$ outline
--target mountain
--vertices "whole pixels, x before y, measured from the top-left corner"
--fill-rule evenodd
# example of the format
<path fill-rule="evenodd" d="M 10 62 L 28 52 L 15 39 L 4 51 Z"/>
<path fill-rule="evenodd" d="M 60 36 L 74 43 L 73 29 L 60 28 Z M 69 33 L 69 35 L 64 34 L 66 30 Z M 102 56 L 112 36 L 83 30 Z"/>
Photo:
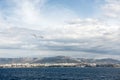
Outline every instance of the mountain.
<path fill-rule="evenodd" d="M 107 64 L 105 63 L 110 64 L 114 64 L 112 63 L 116 64 L 120 64 L 120 61 L 118 60 L 113 59 L 109 58 L 105 58 L 107 59 L 96 59 L 95 62 L 97 63 L 104 64 L 102 63 Z"/>
<path fill-rule="evenodd" d="M 35 60 L 35 58 L 0 58 L 0 64 L 5 64 L 18 63 L 29 63 Z"/>
<path fill-rule="evenodd" d="M 76 59 L 70 58 L 71 57 L 61 56 L 57 56 L 55 57 L 48 57 L 34 61 L 33 63 L 78 63 L 81 62 Z"/>
<path fill-rule="evenodd" d="M 104 64 L 120 64 L 120 61 L 118 60 L 113 59 L 109 58 L 103 59 L 92 59 L 78 58 L 73 58 L 65 56 L 54 56 L 56 57 L 51 57 L 37 58 L 27 58 L 29 57 L 23 58 L 0 58 L 0 64 L 16 63 L 89 63 Z"/>
<path fill-rule="evenodd" d="M 104 64 L 120 64 L 120 61 L 118 60 L 113 59 L 109 58 L 101 59 L 89 59 L 81 58 L 77 58 L 79 61 L 87 63 L 91 63 Z"/>

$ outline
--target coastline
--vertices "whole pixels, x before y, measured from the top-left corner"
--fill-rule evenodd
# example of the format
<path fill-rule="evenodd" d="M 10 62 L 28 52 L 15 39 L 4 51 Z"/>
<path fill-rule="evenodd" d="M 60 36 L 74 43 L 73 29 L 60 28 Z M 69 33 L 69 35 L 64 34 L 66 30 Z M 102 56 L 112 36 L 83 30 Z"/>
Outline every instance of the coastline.
<path fill-rule="evenodd" d="M 0 64 L 0 68 L 35 68 L 48 67 L 78 67 L 82 68 L 89 67 L 94 67 L 92 68 L 96 67 L 94 68 L 99 67 L 107 67 L 120 68 L 120 64 L 103 64 L 89 63 L 38 63 L 40 64 L 36 63 L 38 64 L 23 63 L 14 63 L 12 64 Z"/>

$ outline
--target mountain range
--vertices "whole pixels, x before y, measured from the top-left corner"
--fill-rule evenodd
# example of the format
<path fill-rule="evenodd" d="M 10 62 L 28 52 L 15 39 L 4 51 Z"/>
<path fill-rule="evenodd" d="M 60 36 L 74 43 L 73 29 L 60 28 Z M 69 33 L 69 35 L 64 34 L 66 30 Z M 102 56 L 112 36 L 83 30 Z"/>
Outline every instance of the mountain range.
<path fill-rule="evenodd" d="M 53 57 L 36 58 L 27 58 L 29 57 L 23 58 L 0 58 L 0 64 L 4 64 L 19 63 L 91 63 L 106 64 L 120 64 L 120 61 L 118 60 L 113 59 L 109 58 L 103 59 L 91 59 L 79 58 L 75 58 L 64 56 L 55 56 Z"/>

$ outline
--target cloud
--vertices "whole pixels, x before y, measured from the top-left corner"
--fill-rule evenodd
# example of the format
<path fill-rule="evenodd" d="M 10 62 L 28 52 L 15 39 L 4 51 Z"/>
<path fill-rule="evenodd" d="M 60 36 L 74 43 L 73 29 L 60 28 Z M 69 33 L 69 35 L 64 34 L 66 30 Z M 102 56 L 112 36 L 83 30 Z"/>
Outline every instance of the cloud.
<path fill-rule="evenodd" d="M 120 51 L 119 50 L 119 38 L 120 40 L 119 34 L 120 36 L 119 30 L 119 26 L 116 27 L 107 25 L 104 23 L 96 19 L 89 19 L 91 18 L 83 20 L 79 20 L 81 19 L 74 20 L 70 22 L 68 22 L 68 24 L 63 26 L 63 29 L 59 29 L 59 32 L 54 31 L 50 33 L 44 33 L 41 31 L 32 30 L 28 29 L 20 28 L 13 27 L 15 28 L 10 28 L 7 30 L 4 31 L 9 32 L 9 34 L 2 34 L 1 37 L 1 41 L 3 41 L 4 41 L 4 43 L 2 42 L 1 47 L 6 48 L 20 49 L 24 49 L 43 50 L 60 51 L 69 51 L 84 52 L 98 54 L 114 54 L 118 55 Z M 5 42 L 5 40 L 8 40 L 8 43 L 7 41 Z M 17 34 L 14 33 L 18 32 L 17 33 Z M 5 47 L 2 46 L 4 45 Z M 8 45 L 5 45 L 6 44 Z"/>
<path fill-rule="evenodd" d="M 119 16 L 120 12 L 120 1 L 118 0 L 105 0 L 106 2 L 106 4 L 102 7 L 105 13 L 103 14 L 106 16 L 111 18 L 115 18 L 120 19 L 120 14 Z"/>
<path fill-rule="evenodd" d="M 54 5 L 48 5 L 47 0 L 14 0 L 8 1 L 10 0 L 5 0 L 9 7 L 4 8 L 0 10 L 0 49 L 7 49 L 8 51 L 12 49 L 25 50 L 31 50 L 48 51 L 48 55 L 49 54 L 51 54 L 49 52 L 53 52 L 54 56 L 57 52 L 61 51 L 62 53 L 67 52 L 71 52 L 71 56 L 75 53 L 80 53 L 79 55 L 85 55 L 81 53 L 87 53 L 85 54 L 88 55 L 97 55 L 95 56 L 102 55 L 107 55 L 105 56 L 114 55 L 119 55 L 120 51 L 119 49 L 120 41 L 119 43 L 120 37 L 120 26 L 118 25 L 110 25 L 112 24 L 110 21 L 108 25 L 108 23 L 109 19 L 102 19 L 104 20 L 97 18 L 98 19 L 93 18 L 89 18 L 83 19 L 79 18 L 71 9 L 65 7 Z M 118 19 L 120 19 L 118 14 L 120 10 L 119 11 L 119 6 L 117 2 L 118 0 L 112 1 L 114 0 L 106 0 L 106 4 L 102 5 L 103 10 L 103 14 L 108 17 L 109 16 L 112 20 L 113 16 L 116 20 L 113 21 L 118 21 Z M 104 16 L 101 17 L 104 18 Z"/>
<path fill-rule="evenodd" d="M 14 0 L 8 1 L 10 0 L 4 0 L 4 5 L 2 6 L 7 6 L 5 5 L 9 6 L 1 9 L 0 8 L 1 14 L 1 16 L 4 20 L 5 18 L 6 23 L 8 23 L 13 26 L 18 27 L 28 28 L 31 29 L 40 30 L 49 29 L 47 28 L 51 27 L 51 29 L 56 28 L 56 26 L 61 26 L 65 23 L 64 22 L 68 20 L 76 17 L 77 15 L 71 10 L 65 7 L 53 5 L 50 5 L 46 2 L 49 0 Z"/>

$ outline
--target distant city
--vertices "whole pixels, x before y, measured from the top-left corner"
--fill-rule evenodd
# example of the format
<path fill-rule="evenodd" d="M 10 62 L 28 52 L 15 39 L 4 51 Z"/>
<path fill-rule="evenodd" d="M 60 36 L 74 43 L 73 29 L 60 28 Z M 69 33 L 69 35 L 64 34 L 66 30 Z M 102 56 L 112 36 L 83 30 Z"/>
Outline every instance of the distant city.
<path fill-rule="evenodd" d="M 33 68 L 37 67 L 35 68 L 44 67 L 83 67 L 81 68 L 88 67 L 111 67 L 120 68 L 120 61 L 118 60 L 113 59 L 109 58 L 103 59 L 91 59 L 79 58 L 75 58 L 64 56 L 54 56 L 56 57 L 52 57 L 36 58 L 0 58 L 0 68 Z"/>

